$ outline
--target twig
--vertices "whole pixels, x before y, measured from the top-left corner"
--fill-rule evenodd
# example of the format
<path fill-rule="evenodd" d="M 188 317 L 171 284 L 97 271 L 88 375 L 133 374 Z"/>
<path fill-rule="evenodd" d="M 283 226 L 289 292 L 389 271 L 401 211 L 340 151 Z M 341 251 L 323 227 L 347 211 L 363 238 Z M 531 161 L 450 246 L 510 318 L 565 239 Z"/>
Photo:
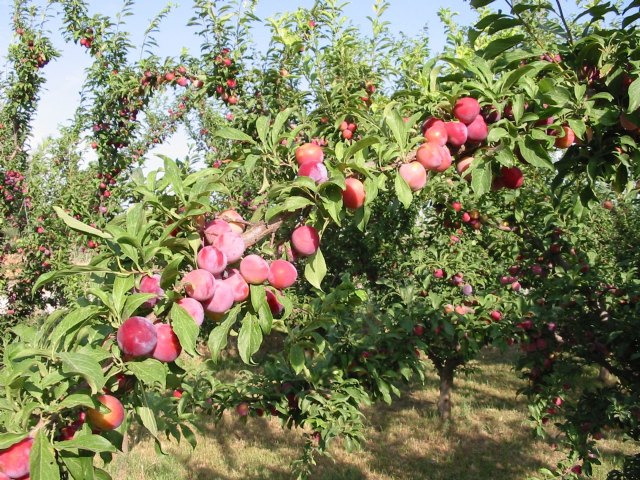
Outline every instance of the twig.
<path fill-rule="evenodd" d="M 558 8 L 558 13 L 563 24 L 566 32 L 567 34 L 567 38 L 570 45 L 573 45 L 573 38 L 565 17 L 559 0 L 555 0 L 555 2 Z"/>

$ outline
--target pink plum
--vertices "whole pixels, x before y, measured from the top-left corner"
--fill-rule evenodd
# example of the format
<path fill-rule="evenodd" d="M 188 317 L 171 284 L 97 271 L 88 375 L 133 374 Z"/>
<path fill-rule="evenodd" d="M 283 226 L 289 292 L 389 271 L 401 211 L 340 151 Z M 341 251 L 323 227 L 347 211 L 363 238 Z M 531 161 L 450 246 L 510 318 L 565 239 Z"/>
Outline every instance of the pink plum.
<path fill-rule="evenodd" d="M 188 296 L 198 301 L 205 301 L 209 299 L 213 296 L 216 286 L 216 281 L 213 275 L 209 271 L 202 269 L 196 269 L 186 274 L 183 278 L 182 282 Z"/>
<path fill-rule="evenodd" d="M 163 362 L 172 362 L 176 360 L 182 349 L 178 338 L 170 325 L 167 324 L 160 323 L 155 325 L 157 336 L 157 344 L 152 354 L 153 358 Z"/>
<path fill-rule="evenodd" d="M 293 285 L 297 279 L 297 271 L 294 265 L 285 260 L 278 259 L 272 262 L 270 266 L 268 280 L 272 286 L 278 289 L 282 289 L 287 288 Z"/>
<path fill-rule="evenodd" d="M 194 321 L 198 326 L 202 325 L 204 318 L 204 310 L 201 303 L 193 298 L 186 297 L 179 299 L 176 303 L 187 311 L 188 314 L 192 317 Z"/>
<path fill-rule="evenodd" d="M 249 284 L 261 284 L 269 278 L 269 265 L 262 257 L 252 254 L 243 258 L 240 264 L 240 273 Z"/>
<path fill-rule="evenodd" d="M 308 256 L 314 254 L 318 249 L 320 240 L 318 232 L 313 226 L 304 226 L 296 227 L 291 236 L 291 242 L 293 247 L 298 254 L 302 256 Z"/>
<path fill-rule="evenodd" d="M 199 268 L 206 270 L 215 275 L 224 271 L 227 265 L 227 255 L 212 245 L 203 247 L 198 253 L 197 258 L 197 263 Z"/>
<path fill-rule="evenodd" d="M 118 345 L 124 354 L 139 357 L 148 355 L 155 349 L 157 342 L 157 335 L 153 324 L 147 318 L 138 316 L 134 316 L 124 321 L 122 325 L 118 329 L 116 337 Z"/>

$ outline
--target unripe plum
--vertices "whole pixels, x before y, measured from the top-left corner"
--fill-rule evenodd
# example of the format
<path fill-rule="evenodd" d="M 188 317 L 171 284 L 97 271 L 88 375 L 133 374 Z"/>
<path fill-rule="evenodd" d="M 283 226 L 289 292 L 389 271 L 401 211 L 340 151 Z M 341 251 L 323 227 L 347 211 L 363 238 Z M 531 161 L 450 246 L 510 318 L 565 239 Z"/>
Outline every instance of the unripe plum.
<path fill-rule="evenodd" d="M 422 189 L 425 185 L 427 181 L 427 176 L 425 168 L 419 162 L 416 161 L 407 163 L 400 166 L 399 171 L 400 176 L 405 180 L 412 191 L 416 191 Z"/>
<path fill-rule="evenodd" d="M 350 209 L 356 209 L 361 207 L 364 203 L 366 195 L 364 185 L 359 179 L 352 177 L 350 177 L 345 180 L 345 190 L 343 190 L 343 202 L 346 207 Z"/>
<path fill-rule="evenodd" d="M 157 335 L 157 344 L 152 354 L 154 359 L 164 362 L 174 362 L 179 355 L 182 349 L 178 338 L 172 328 L 169 324 L 157 323 L 155 327 Z"/>
<path fill-rule="evenodd" d="M 228 264 L 231 264 L 241 259 L 246 248 L 243 236 L 233 231 L 229 231 L 216 236 L 212 244 L 226 255 Z"/>
<path fill-rule="evenodd" d="M 448 137 L 447 131 L 444 122 L 441 120 L 437 120 L 432 122 L 428 128 L 424 131 L 424 136 L 428 142 L 441 146 L 446 145 Z"/>
<path fill-rule="evenodd" d="M 232 269 L 228 276 L 223 282 L 230 286 L 232 290 L 234 297 L 234 302 L 240 302 L 245 300 L 248 298 L 250 290 L 249 286 L 242 275 L 238 269 Z"/>
<path fill-rule="evenodd" d="M 271 263 L 269 270 L 268 282 L 274 287 L 278 289 L 282 289 L 287 288 L 293 285 L 297 279 L 297 271 L 294 265 L 286 260 L 278 259 Z"/>
<path fill-rule="evenodd" d="M 187 311 L 187 312 L 198 326 L 202 325 L 204 318 L 204 310 L 201 303 L 193 298 L 186 297 L 179 299 L 176 303 Z"/>
<path fill-rule="evenodd" d="M 141 278 L 140 283 L 139 292 L 144 293 L 154 294 L 157 296 L 151 299 L 144 302 L 143 307 L 147 308 L 151 308 L 158 302 L 160 297 L 164 294 L 164 290 L 160 286 L 160 275 L 156 274 L 150 276 L 146 275 Z"/>
<path fill-rule="evenodd" d="M 269 278 L 269 265 L 263 258 L 255 254 L 251 254 L 243 258 L 240 264 L 240 270 L 241 274 L 248 283 L 257 285 L 261 284 Z"/>
<path fill-rule="evenodd" d="M 425 142 L 416 150 L 416 161 L 420 163 L 426 170 L 434 170 L 440 166 L 442 162 L 443 150 L 445 148 L 435 143 Z"/>
<path fill-rule="evenodd" d="M 215 275 L 224 271 L 227 265 L 227 255 L 214 246 L 205 246 L 198 252 L 197 259 L 198 268 L 206 270 Z"/>
<path fill-rule="evenodd" d="M 214 277 L 209 271 L 202 269 L 196 269 L 186 274 L 183 278 L 182 282 L 184 285 L 185 290 L 188 296 L 198 301 L 205 301 L 209 299 L 213 296 L 216 286 L 216 282 Z"/>
<path fill-rule="evenodd" d="M 119 427 L 124 420 L 125 414 L 124 408 L 119 399 L 111 395 L 101 395 L 96 398 L 96 400 L 111 411 L 103 414 L 100 410 L 91 408 L 87 410 L 87 417 L 90 424 L 95 428 L 101 430 L 113 430 Z"/>
<path fill-rule="evenodd" d="M 3 472 L 9 479 L 17 479 L 29 475 L 30 471 L 30 461 L 29 457 L 34 442 L 33 438 L 28 437 L 0 451 L 0 472 Z"/>
<path fill-rule="evenodd" d="M 478 102 L 475 98 L 469 97 L 465 97 L 458 99 L 453 109 L 453 114 L 456 118 L 462 122 L 467 125 L 471 124 L 477 117 L 480 113 L 480 106 Z"/>
<path fill-rule="evenodd" d="M 304 226 L 296 227 L 291 236 L 291 242 L 293 247 L 298 254 L 302 256 L 308 256 L 313 254 L 318 250 L 320 239 L 317 231 L 313 226 Z"/>
<path fill-rule="evenodd" d="M 327 181 L 328 177 L 328 172 L 326 167 L 323 163 L 317 162 L 306 162 L 300 166 L 298 172 L 298 176 L 306 176 L 312 178 L 316 184 L 321 184 Z"/>
<path fill-rule="evenodd" d="M 470 123 L 467 127 L 467 141 L 472 142 L 481 142 L 487 139 L 488 133 L 488 128 L 482 116 L 478 115 L 473 122 Z"/>
<path fill-rule="evenodd" d="M 119 347 L 124 354 L 136 357 L 145 356 L 151 354 L 157 343 L 157 336 L 156 331 L 153 325 L 146 317 L 134 316 L 124 321 L 118 330 L 116 336 Z"/>
<path fill-rule="evenodd" d="M 269 290 L 266 290 L 266 299 L 272 314 L 272 315 L 276 316 L 282 313 L 285 307 L 279 302 L 277 297 L 274 293 Z"/>
<path fill-rule="evenodd" d="M 454 147 L 460 147 L 466 143 L 468 134 L 467 127 L 464 123 L 452 121 L 453 122 L 445 122 L 445 127 L 447 131 L 448 139 L 448 143 Z"/>
<path fill-rule="evenodd" d="M 235 295 L 232 286 L 224 281 L 218 283 L 216 290 L 212 298 L 208 301 L 203 303 L 204 311 L 207 316 L 214 316 L 223 314 L 229 310 L 233 306 L 235 299 Z"/>
<path fill-rule="evenodd" d="M 319 163 L 323 162 L 324 156 L 323 152 L 321 147 L 315 144 L 311 143 L 305 143 L 296 149 L 295 154 L 296 159 L 299 165 L 302 165 L 309 162 L 314 163 Z"/>

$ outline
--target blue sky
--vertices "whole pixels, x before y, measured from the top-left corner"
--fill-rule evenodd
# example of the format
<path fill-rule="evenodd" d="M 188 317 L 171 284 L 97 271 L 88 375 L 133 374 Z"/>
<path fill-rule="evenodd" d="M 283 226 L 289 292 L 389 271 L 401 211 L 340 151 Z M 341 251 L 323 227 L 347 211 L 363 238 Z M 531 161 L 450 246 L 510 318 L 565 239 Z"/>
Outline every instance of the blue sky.
<path fill-rule="evenodd" d="M 64 43 L 59 33 L 60 21 L 54 17 L 47 22 L 54 44 L 62 53 L 62 57 L 46 65 L 47 82 L 34 120 L 32 146 L 36 145 L 47 136 L 55 134 L 58 126 L 67 122 L 78 105 L 83 71 L 90 63 L 90 57 L 83 47 Z M 460 0 L 392 0 L 385 16 L 392 30 L 410 35 L 428 28 L 431 52 L 441 51 L 445 40 L 444 32 L 437 15 L 438 8 L 445 7 L 458 14 L 458 23 L 466 25 L 471 24 L 475 17 L 467 2 Z M 160 27 L 160 33 L 155 36 L 159 44 L 157 52 L 161 57 L 178 55 L 184 46 L 196 55 L 198 49 L 198 38 L 186 24 L 192 13 L 191 2 L 174 0 L 178 5 Z M 127 30 L 134 33 L 133 42 L 140 44 L 143 32 L 151 18 L 166 5 L 166 1 L 140 0 L 134 6 L 133 15 L 127 19 Z M 12 36 L 10 25 L 12 0 L 0 0 L 0 65 L 4 66 L 7 47 Z M 259 0 L 256 14 L 262 19 L 284 10 L 293 10 L 300 6 L 311 7 L 313 0 L 284 1 L 272 0 Z M 368 32 L 369 23 L 366 17 L 373 14 L 373 0 L 352 0 L 345 8 L 345 15 Z M 183 156 L 188 151 L 184 134 L 178 133 L 173 139 L 158 148 L 157 152 L 173 156 Z M 111 0 L 91 0 L 89 12 L 112 15 L 121 9 L 122 2 Z M 266 43 L 266 30 L 258 28 L 255 32 L 255 39 L 260 43 Z M 46 0 L 34 0 L 37 5 L 47 5 Z"/>

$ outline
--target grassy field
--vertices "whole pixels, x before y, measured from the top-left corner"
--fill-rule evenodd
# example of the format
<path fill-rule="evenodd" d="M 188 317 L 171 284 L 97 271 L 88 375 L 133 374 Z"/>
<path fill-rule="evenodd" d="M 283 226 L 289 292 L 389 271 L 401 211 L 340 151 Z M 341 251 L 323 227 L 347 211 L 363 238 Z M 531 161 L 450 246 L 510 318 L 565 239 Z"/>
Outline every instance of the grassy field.
<path fill-rule="evenodd" d="M 406 392 L 401 399 L 390 406 L 376 405 L 367 409 L 367 441 L 362 450 L 348 453 L 337 444 L 332 450 L 333 459 L 321 458 L 314 479 L 327 480 L 390 479 L 451 480 L 522 480 L 535 476 L 541 467 L 551 467 L 561 456 L 549 442 L 533 439 L 528 423 L 526 406 L 523 398 L 516 398 L 515 392 L 521 384 L 510 367 L 512 363 L 501 358 L 500 354 L 492 352 L 481 357 L 476 374 L 460 377 L 456 383 L 454 411 L 455 423 L 443 426 L 435 414 L 436 377 L 430 373 L 425 387 Z M 122 454 L 107 468 L 115 479 L 142 480 L 229 480 L 288 479 L 292 477 L 288 464 L 298 456 L 302 442 L 299 432 L 282 430 L 278 421 L 273 419 L 251 419 L 245 426 L 231 413 L 216 427 L 202 419 L 203 432 L 194 451 L 186 444 L 168 446 L 168 456 L 158 456 L 149 440 L 140 441 L 126 454 Z M 632 450 L 632 446 L 611 435 L 598 444 L 603 455 L 603 465 L 596 470 L 595 479 L 605 479 L 607 471 L 619 464 L 621 455 Z"/>

